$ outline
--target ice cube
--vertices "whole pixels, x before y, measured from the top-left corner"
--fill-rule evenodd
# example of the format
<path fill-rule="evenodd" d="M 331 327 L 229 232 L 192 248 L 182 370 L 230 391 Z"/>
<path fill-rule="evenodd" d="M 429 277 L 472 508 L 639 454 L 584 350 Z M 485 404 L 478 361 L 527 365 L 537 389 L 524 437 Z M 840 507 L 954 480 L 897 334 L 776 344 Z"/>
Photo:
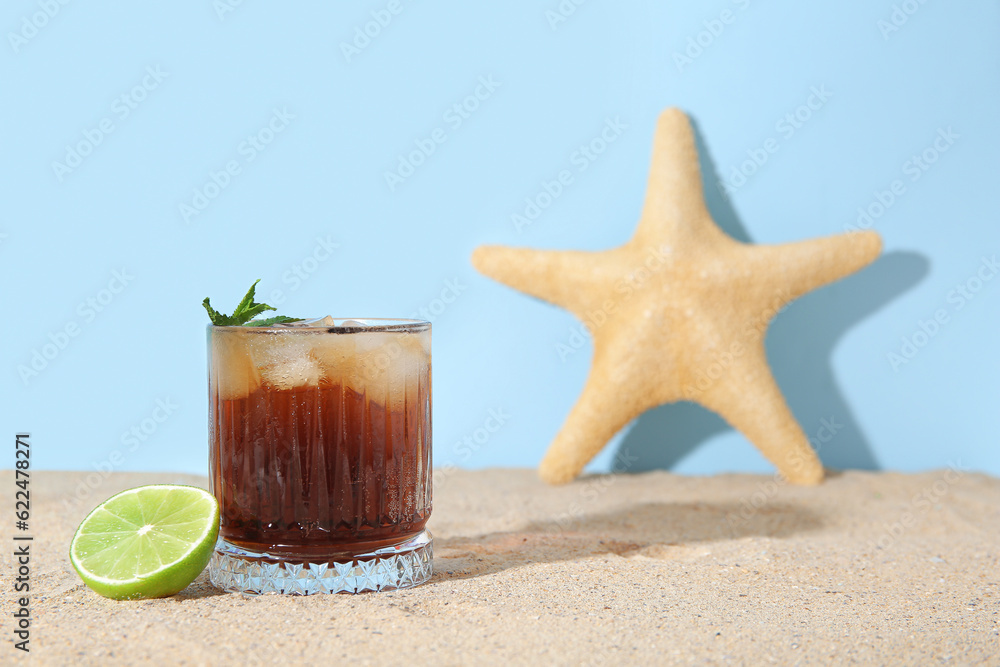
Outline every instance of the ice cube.
<path fill-rule="evenodd" d="M 400 348 L 400 354 L 394 361 L 397 367 L 392 378 L 394 394 L 403 392 L 407 386 L 414 386 L 420 381 L 428 381 L 428 367 L 430 362 L 429 353 L 430 338 L 427 332 L 403 334 L 397 337 Z"/>
<path fill-rule="evenodd" d="M 362 380 L 367 387 L 376 387 L 385 397 L 387 404 L 398 404 L 406 400 L 406 394 L 412 391 L 422 382 L 427 383 L 429 357 L 423 346 L 420 334 L 394 333 L 384 334 L 379 346 L 359 355 L 361 359 Z"/>
<path fill-rule="evenodd" d="M 428 362 L 427 333 L 414 334 L 401 332 L 342 330 L 349 321 L 345 321 L 332 332 L 317 334 L 313 349 L 328 383 L 344 385 L 359 393 L 364 393 L 380 403 L 392 401 L 397 394 L 401 396 L 407 386 L 415 386 L 421 373 L 425 374 Z"/>
<path fill-rule="evenodd" d="M 332 384 L 343 384 L 342 377 L 354 366 L 355 346 L 352 335 L 332 333 L 316 334 L 313 344 L 313 353 L 317 360 L 324 376 Z"/>
<path fill-rule="evenodd" d="M 232 400 L 245 397 L 260 386 L 261 378 L 251 357 L 246 334 L 241 332 L 217 332 L 212 335 L 212 351 L 211 355 L 212 373 L 215 389 L 222 400 Z"/>
<path fill-rule="evenodd" d="M 301 386 L 318 386 L 322 373 L 319 362 L 312 353 L 314 337 L 310 335 L 274 333 L 254 335 L 250 346 L 252 359 L 263 382 L 276 389 L 289 389 Z"/>
<path fill-rule="evenodd" d="M 350 373 L 345 376 L 346 383 L 359 393 L 365 393 L 380 400 L 386 396 L 393 363 L 399 352 L 399 345 L 394 335 L 379 332 L 347 334 L 355 343 L 354 360 Z"/>

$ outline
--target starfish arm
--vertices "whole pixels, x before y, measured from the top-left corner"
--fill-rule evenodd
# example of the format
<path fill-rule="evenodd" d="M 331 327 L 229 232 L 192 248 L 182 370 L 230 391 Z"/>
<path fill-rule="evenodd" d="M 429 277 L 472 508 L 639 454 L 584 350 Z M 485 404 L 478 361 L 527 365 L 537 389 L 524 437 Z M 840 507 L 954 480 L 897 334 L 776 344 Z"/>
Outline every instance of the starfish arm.
<path fill-rule="evenodd" d="M 849 233 L 785 244 L 765 246 L 750 246 L 752 257 L 753 271 L 765 281 L 770 280 L 778 291 L 789 301 L 856 272 L 874 262 L 880 254 L 882 246 L 881 238 L 874 230 Z"/>
<path fill-rule="evenodd" d="M 651 391 L 636 391 L 637 386 L 646 385 L 651 379 L 642 377 L 645 367 L 629 350 L 615 345 L 606 345 L 599 337 L 595 342 L 595 352 L 591 370 L 581 396 L 570 412 L 564 424 L 550 446 L 539 468 L 540 477 L 550 484 L 561 484 L 573 480 L 614 435 L 631 420 L 656 403 Z"/>
<path fill-rule="evenodd" d="M 480 246 L 473 252 L 472 263 L 480 273 L 525 293 L 576 312 L 580 310 L 579 306 L 586 305 L 599 270 L 594 257 L 599 254 L 579 251 L 546 251 L 500 246 Z"/>
<path fill-rule="evenodd" d="M 778 469 L 785 478 L 796 484 L 811 485 L 820 483 L 824 477 L 823 467 L 802 429 L 792 414 L 772 375 L 767 362 L 763 342 L 759 342 L 735 361 L 714 384 L 695 395 L 687 397 L 718 413 L 732 426 L 746 436 Z"/>
<path fill-rule="evenodd" d="M 577 402 L 569 414 L 563 426 L 550 446 L 539 467 L 539 475 L 546 483 L 561 484 L 572 481 L 616 433 L 643 410 L 631 408 L 604 385 L 589 380 Z"/>
<path fill-rule="evenodd" d="M 714 236 L 720 233 L 711 220 L 704 202 L 698 153 L 692 128 L 688 118 L 680 109 L 668 108 L 659 116 L 654 138 L 653 154 L 641 220 L 635 234 L 636 240 L 644 242 L 657 241 L 680 245 L 706 232 Z"/>

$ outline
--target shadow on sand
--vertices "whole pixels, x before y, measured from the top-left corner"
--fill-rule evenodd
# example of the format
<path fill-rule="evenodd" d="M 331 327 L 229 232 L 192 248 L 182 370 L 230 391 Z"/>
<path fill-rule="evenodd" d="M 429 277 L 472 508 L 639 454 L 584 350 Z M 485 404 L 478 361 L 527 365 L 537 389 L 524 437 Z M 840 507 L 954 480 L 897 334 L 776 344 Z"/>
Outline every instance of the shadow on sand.
<path fill-rule="evenodd" d="M 822 528 L 822 518 L 806 508 L 773 501 L 746 518 L 739 515 L 742 507 L 735 503 L 647 503 L 603 514 L 590 514 L 567 523 L 555 521 L 529 523 L 523 530 L 455 538 L 435 538 L 435 580 L 458 579 L 480 576 L 532 563 L 565 561 L 605 554 L 616 554 L 625 558 L 639 556 L 669 560 L 682 557 L 700 543 L 751 537 L 785 537 Z"/>

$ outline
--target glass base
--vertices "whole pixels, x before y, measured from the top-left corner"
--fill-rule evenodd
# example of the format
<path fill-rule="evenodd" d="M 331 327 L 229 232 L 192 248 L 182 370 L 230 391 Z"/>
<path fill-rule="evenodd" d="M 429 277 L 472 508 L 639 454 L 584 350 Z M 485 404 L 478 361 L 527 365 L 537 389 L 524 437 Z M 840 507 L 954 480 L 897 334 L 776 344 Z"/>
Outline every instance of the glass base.
<path fill-rule="evenodd" d="M 291 595 L 307 595 L 327 593 L 357 593 L 409 588 L 425 582 L 431 577 L 433 556 L 432 536 L 425 530 L 404 543 L 384 548 L 343 561 L 308 562 L 277 558 L 265 553 L 250 552 L 219 538 L 208 567 L 210 582 L 215 586 L 226 591 L 254 595 L 272 593 Z"/>

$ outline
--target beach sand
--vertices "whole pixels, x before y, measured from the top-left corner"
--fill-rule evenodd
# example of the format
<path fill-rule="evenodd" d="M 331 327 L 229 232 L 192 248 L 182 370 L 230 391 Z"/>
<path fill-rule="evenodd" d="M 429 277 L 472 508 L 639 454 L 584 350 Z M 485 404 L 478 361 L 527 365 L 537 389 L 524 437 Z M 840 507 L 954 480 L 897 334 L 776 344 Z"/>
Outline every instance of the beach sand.
<path fill-rule="evenodd" d="M 410 590 L 349 596 L 249 597 L 222 593 L 208 585 L 205 573 L 180 595 L 160 600 L 117 602 L 101 598 L 82 584 L 65 555 L 75 527 L 93 506 L 122 489 L 155 482 L 206 485 L 206 478 L 181 475 L 114 473 L 91 490 L 83 473 L 32 471 L 30 659 L 35 664 L 339 664 L 641 664 L 1000 664 L 1000 480 L 968 471 L 943 470 L 917 474 L 836 472 L 819 488 L 792 487 L 767 476 L 683 477 L 663 472 L 589 477 L 563 487 L 547 487 L 530 470 L 437 471 L 434 512 L 429 527 L 435 538 L 435 575 L 429 584 Z M 13 511 L 0 524 L 2 542 L 3 664 L 22 655 L 13 648 Z M 13 498 L 13 473 L 0 473 L 7 497 Z"/>

